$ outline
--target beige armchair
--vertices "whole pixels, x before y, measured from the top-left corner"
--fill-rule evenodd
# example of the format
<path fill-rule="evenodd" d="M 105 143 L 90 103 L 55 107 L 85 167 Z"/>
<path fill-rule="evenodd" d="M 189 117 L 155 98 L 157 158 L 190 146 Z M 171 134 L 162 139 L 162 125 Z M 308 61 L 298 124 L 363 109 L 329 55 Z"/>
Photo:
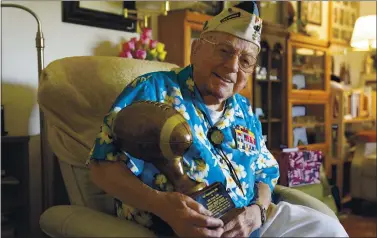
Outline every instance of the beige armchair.
<path fill-rule="evenodd" d="M 84 165 L 93 142 L 99 130 L 103 117 L 121 90 L 136 77 L 144 73 L 170 69 L 177 66 L 171 64 L 138 60 L 107 57 L 73 57 L 54 61 L 45 68 L 42 76 L 38 94 L 40 107 L 45 116 L 45 123 L 47 127 L 47 139 L 53 152 L 57 158 L 71 205 L 65 205 L 53 206 L 44 211 L 40 219 L 40 225 L 43 232 L 51 237 L 148 237 L 155 236 L 152 232 L 134 223 L 116 218 L 113 208 L 113 199 L 98 188 L 91 181 L 89 171 Z M 320 201 L 302 192 L 277 185 L 275 192 L 282 200 L 296 204 L 300 204 L 311 207 L 331 216 L 336 217 L 333 211 Z"/>

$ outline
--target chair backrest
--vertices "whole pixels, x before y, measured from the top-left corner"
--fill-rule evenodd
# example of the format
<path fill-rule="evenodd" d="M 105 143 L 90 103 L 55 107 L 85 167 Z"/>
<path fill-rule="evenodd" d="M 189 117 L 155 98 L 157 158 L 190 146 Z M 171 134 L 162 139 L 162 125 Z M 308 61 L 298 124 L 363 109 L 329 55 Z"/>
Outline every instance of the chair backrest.
<path fill-rule="evenodd" d="M 38 93 L 38 101 L 47 123 L 47 139 L 54 154 L 58 157 L 61 167 L 63 178 L 72 204 L 85 205 L 102 210 L 103 197 L 98 198 L 99 190 L 90 180 L 89 172 L 85 165 L 89 152 L 98 133 L 104 116 L 109 110 L 112 104 L 124 87 L 137 77 L 145 73 L 157 71 L 166 71 L 178 66 L 166 63 L 114 57 L 82 56 L 59 59 L 51 63 L 45 68 L 41 77 Z"/>

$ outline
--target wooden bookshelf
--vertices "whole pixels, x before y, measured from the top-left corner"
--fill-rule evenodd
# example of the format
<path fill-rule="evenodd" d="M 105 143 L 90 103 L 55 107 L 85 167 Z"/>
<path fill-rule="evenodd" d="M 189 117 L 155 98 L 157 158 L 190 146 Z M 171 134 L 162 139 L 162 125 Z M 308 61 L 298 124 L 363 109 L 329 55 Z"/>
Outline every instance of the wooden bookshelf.
<path fill-rule="evenodd" d="M 331 164 L 330 153 L 331 127 L 330 106 L 328 103 L 330 92 L 330 70 L 331 66 L 328 42 L 314 38 L 295 33 L 290 33 L 287 42 L 287 96 L 287 135 L 288 147 L 296 147 L 322 151 L 324 158 L 324 165 L 326 176 L 331 178 Z M 297 144 L 301 139 L 303 137 L 303 145 Z"/>
<path fill-rule="evenodd" d="M 258 57 L 258 64 L 259 66 L 254 73 L 253 79 L 252 104 L 254 112 L 258 109 L 263 111 L 263 117 L 259 117 L 262 124 L 262 132 L 267 138 L 266 144 L 268 149 L 273 150 L 279 150 L 281 144 L 286 144 L 286 108 L 287 104 L 286 85 L 286 60 L 287 56 L 286 41 L 288 35 L 283 26 L 276 24 L 272 24 L 268 22 L 264 22 L 263 27 L 263 32 L 261 40 L 261 51 Z"/>
<path fill-rule="evenodd" d="M 345 182 L 345 178 L 350 176 L 345 176 L 345 166 L 351 164 L 353 157 L 353 147 L 348 146 L 346 133 L 347 131 L 347 127 L 358 124 L 375 123 L 376 119 L 373 114 L 372 107 L 373 102 L 372 96 L 372 92 L 369 90 L 361 88 L 349 88 L 333 87 L 331 90 L 331 95 L 330 99 L 331 103 L 332 124 L 331 157 L 331 165 L 335 166 L 336 176 L 335 182 L 338 188 L 343 203 L 349 201 L 348 193 L 343 192 L 348 188 L 344 187 Z"/>

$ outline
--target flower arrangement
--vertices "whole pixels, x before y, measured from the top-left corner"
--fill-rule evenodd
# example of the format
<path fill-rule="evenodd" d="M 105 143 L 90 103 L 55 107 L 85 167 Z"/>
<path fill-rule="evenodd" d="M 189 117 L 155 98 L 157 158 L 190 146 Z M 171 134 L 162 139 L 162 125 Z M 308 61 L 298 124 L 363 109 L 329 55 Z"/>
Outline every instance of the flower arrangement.
<path fill-rule="evenodd" d="M 152 30 L 149 28 L 144 28 L 140 36 L 139 40 L 135 37 L 126 42 L 122 44 L 122 50 L 119 55 L 119 57 L 139 59 L 145 60 L 156 61 L 164 61 L 166 57 L 167 53 L 164 49 L 165 45 L 162 43 L 151 39 L 152 35 Z"/>

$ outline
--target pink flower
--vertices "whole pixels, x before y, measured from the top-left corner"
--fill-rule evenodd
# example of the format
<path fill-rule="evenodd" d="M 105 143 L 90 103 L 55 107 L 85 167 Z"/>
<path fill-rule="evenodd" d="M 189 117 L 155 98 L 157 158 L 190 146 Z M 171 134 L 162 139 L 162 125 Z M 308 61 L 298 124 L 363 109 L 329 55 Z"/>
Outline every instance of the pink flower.
<path fill-rule="evenodd" d="M 126 51 L 131 51 L 135 50 L 135 42 L 131 41 L 127 42 L 126 41 L 123 45 L 123 50 Z"/>
<path fill-rule="evenodd" d="M 135 48 L 136 50 L 143 49 L 143 44 L 141 40 L 141 39 L 137 41 L 135 45 Z"/>
<path fill-rule="evenodd" d="M 150 40 L 149 45 L 150 43 L 150 48 L 152 49 L 156 48 L 158 41 L 156 40 Z"/>
<path fill-rule="evenodd" d="M 142 34 L 142 36 L 145 36 L 147 38 L 151 38 L 152 36 L 152 29 L 150 28 L 144 28 Z"/>
<path fill-rule="evenodd" d="M 142 59 L 144 60 L 145 59 L 147 54 L 145 50 L 139 50 L 141 49 L 137 50 L 136 49 L 135 56 L 137 59 Z"/>
<path fill-rule="evenodd" d="M 150 39 L 149 37 L 142 35 L 140 38 L 140 40 L 142 44 L 146 49 L 148 45 L 149 45 Z"/>
<path fill-rule="evenodd" d="M 122 44 L 122 50 L 119 55 L 119 57 L 129 58 L 133 58 L 145 60 L 153 60 L 164 61 L 166 57 L 167 53 L 164 49 L 165 45 L 157 40 L 152 40 L 152 29 L 148 28 L 144 28 L 138 39 L 136 36 L 132 38 L 128 41 Z"/>
<path fill-rule="evenodd" d="M 122 51 L 119 56 L 125 58 L 133 58 L 133 57 L 130 51 Z"/>

